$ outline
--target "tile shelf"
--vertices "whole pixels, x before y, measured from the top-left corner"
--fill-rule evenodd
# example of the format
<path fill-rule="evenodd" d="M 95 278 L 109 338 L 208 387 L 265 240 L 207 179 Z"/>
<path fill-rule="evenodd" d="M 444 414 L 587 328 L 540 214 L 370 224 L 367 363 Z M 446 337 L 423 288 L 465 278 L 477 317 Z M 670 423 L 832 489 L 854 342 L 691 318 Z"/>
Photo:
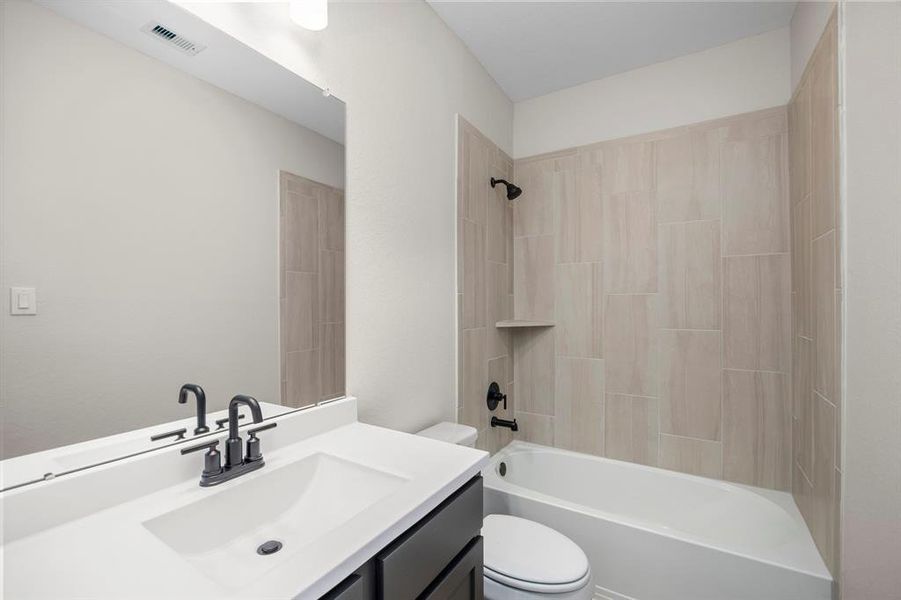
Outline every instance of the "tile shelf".
<path fill-rule="evenodd" d="M 525 328 L 548 327 L 554 327 L 556 323 L 552 321 L 536 320 L 503 320 L 496 323 L 496 328 Z"/>

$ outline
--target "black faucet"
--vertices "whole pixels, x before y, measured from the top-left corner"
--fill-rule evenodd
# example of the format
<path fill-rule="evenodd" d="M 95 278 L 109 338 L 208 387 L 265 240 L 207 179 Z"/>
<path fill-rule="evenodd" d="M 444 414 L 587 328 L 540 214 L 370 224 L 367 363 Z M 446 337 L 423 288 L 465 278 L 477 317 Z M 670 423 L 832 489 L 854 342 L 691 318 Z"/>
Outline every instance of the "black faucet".
<path fill-rule="evenodd" d="M 225 458 L 225 467 L 228 468 L 238 466 L 243 462 L 242 453 L 243 452 L 242 441 L 238 434 L 239 422 L 239 416 L 238 409 L 241 404 L 247 405 L 251 412 L 252 419 L 254 423 L 260 423 L 263 419 L 261 409 L 257 400 L 252 397 L 245 395 L 236 395 L 231 400 L 228 407 L 229 429 L 229 436 L 226 441 Z"/>
<path fill-rule="evenodd" d="M 206 487 L 213 486 L 265 466 L 257 433 L 278 426 L 275 422 L 248 430 L 247 453 L 243 456 L 243 440 L 238 434 L 239 419 L 244 416 L 238 414 L 238 407 L 243 404 L 249 406 L 254 424 L 262 421 L 262 412 L 258 403 L 254 398 L 244 395 L 237 395 L 229 402 L 229 435 L 225 443 L 225 464 L 222 465 L 221 456 L 218 450 L 219 439 L 181 450 L 181 455 L 201 450 L 207 449 L 204 459 L 204 465 L 199 486 Z"/>
<path fill-rule="evenodd" d="M 193 384 L 184 384 L 179 391 L 178 403 L 183 404 L 187 403 L 187 398 L 188 392 L 192 392 L 196 399 L 197 425 L 194 430 L 194 435 L 197 435 L 209 432 L 209 428 L 206 424 L 206 400 L 204 391 L 199 385 Z"/>

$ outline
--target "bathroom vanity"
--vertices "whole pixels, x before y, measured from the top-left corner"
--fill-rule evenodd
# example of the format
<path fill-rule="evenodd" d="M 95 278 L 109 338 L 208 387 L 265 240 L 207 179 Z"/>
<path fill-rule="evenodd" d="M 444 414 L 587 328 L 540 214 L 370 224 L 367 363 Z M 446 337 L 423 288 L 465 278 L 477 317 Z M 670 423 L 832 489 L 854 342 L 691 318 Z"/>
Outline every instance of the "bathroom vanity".
<path fill-rule="evenodd" d="M 322 598 L 332 600 L 353 600 L 417 598 L 436 600 L 450 598 L 457 600 L 481 599 L 483 595 L 483 544 L 481 536 L 483 493 L 482 480 L 480 476 L 469 481 L 423 519 L 404 533 Z"/>
<path fill-rule="evenodd" d="M 176 446 L 11 490 L 0 495 L 0 510 L 3 514 L 4 598 L 84 597 L 101 598 L 128 597 L 255 598 L 481 598 L 482 467 L 488 460 L 484 452 L 359 423 L 356 419 L 356 399 L 346 398 L 278 417 L 278 427 L 260 433 L 264 467 L 209 489 L 198 485 L 203 462 L 199 454 L 182 455 Z"/>

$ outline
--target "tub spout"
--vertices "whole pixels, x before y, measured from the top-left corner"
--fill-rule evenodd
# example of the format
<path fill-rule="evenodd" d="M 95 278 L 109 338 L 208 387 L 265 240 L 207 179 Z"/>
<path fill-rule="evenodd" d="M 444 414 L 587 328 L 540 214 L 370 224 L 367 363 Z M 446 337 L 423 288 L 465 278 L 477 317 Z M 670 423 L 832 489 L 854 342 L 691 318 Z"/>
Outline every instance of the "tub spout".
<path fill-rule="evenodd" d="M 503 419 L 493 416 L 489 424 L 493 427 L 506 427 L 510 429 L 514 432 L 518 432 L 518 425 L 516 419 L 511 420 Z"/>

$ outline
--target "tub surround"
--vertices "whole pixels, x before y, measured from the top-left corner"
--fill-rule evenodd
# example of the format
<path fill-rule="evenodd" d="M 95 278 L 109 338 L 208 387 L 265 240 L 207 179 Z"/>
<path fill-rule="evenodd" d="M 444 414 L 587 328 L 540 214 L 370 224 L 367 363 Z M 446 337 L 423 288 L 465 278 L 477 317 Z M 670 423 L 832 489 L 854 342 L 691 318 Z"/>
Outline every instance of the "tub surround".
<path fill-rule="evenodd" d="M 512 440 L 509 429 L 489 427 L 490 416 L 485 403 L 489 383 L 496 381 L 507 396 L 507 408 L 499 407 L 492 415 L 512 419 L 515 402 L 513 379 L 513 330 L 524 325 L 520 322 L 513 322 L 513 204 L 519 200 L 507 200 L 504 186 L 490 187 L 491 177 L 512 180 L 514 163 L 501 149 L 462 117 L 458 116 L 457 197 L 457 332 L 458 374 L 457 393 L 457 417 L 459 422 L 476 428 L 479 433 L 478 447 L 495 451 Z"/>
<path fill-rule="evenodd" d="M 792 431 L 793 437 L 792 490 L 797 503 L 830 570 L 836 575 L 839 550 L 839 511 L 841 480 L 841 319 L 843 291 L 841 256 L 841 215 L 839 197 L 839 155 L 837 43 L 837 14 L 834 10 L 808 63 L 789 106 L 790 138 L 792 278 Z"/>
<path fill-rule="evenodd" d="M 513 180 L 524 192 L 512 205 L 513 320 L 552 323 L 553 327 L 517 329 L 503 358 L 472 353 L 474 333 L 463 330 L 460 403 L 463 422 L 484 429 L 484 391 L 491 380 L 481 356 L 512 363 L 515 416 L 521 425 L 515 439 L 780 490 L 791 488 L 790 389 L 790 258 L 786 108 L 778 107 L 708 122 L 516 160 Z M 488 304 L 497 297 L 488 285 Z M 473 245 L 463 236 L 463 253 Z M 487 439 L 489 450 L 502 447 Z M 463 261 L 464 285 L 469 264 Z"/>
<path fill-rule="evenodd" d="M 133 597 L 280 597 L 319 598 L 478 474 L 487 459 L 486 453 L 356 422 L 356 399 L 344 399 L 279 418 L 279 427 L 260 434 L 266 465 L 261 469 L 212 489 L 197 486 L 202 463 L 198 455 L 181 456 L 176 448 L 140 456 L 0 494 L 0 507 L 5 517 L 3 544 L 5 571 L 3 593 L 10 597 L 119 597 L 125 588 Z M 340 473 L 372 478 L 380 483 L 361 490 L 364 502 L 340 495 L 331 499 L 332 512 L 323 505 L 305 513 L 318 519 L 294 530 L 284 514 L 295 510 L 291 502 L 259 498 L 232 511 L 235 517 L 216 525 L 222 538 L 213 550 L 223 564 L 208 559 L 202 547 L 211 536 L 198 521 L 198 535 L 189 539 L 179 532 L 182 517 L 199 507 L 222 508 L 255 486 L 271 486 L 293 469 L 321 472 L 298 498 L 307 503 L 327 484 L 353 488 L 354 482 Z M 271 556 L 257 556 L 255 547 L 267 533 L 284 541 L 284 549 Z M 259 513 L 272 516 L 276 526 L 268 530 L 264 521 L 254 529 Z M 279 484 L 277 489 L 290 491 L 291 486 Z M 61 496 L 72 500 L 60 504 Z"/>

